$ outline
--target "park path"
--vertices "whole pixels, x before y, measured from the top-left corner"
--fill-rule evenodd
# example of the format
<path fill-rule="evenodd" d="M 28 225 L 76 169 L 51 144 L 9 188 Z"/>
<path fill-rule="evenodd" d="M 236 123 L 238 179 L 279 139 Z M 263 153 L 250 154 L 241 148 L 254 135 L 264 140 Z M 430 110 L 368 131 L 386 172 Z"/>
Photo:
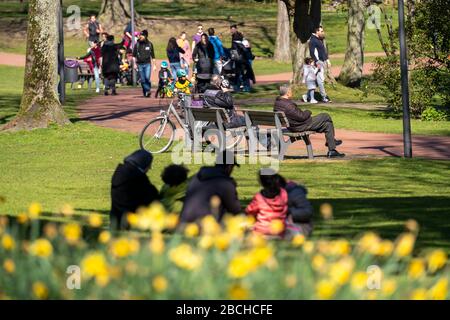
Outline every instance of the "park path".
<path fill-rule="evenodd" d="M 258 84 L 267 84 L 272 83 L 287 82 L 292 79 L 292 72 L 283 73 L 268 75 L 257 75 L 256 80 Z M 16 54 L 0 52 L 0 65 L 5 65 L 10 66 L 21 67 L 25 66 L 25 56 L 21 54 Z M 366 63 L 363 67 L 363 74 L 366 75 L 372 73 L 373 63 Z M 342 66 L 332 66 L 331 71 L 331 75 L 336 78 L 339 74 Z M 151 81 L 155 83 L 158 82 L 157 76 L 158 78 L 157 72 L 152 72 Z M 342 54 L 331 55 L 330 59 L 343 57 Z M 380 53 L 368 53 L 365 55 L 380 55 Z M 162 60 L 155 59 L 158 67 Z"/>
<path fill-rule="evenodd" d="M 89 121 L 97 125 L 136 134 L 136 145 L 138 145 L 137 135 L 148 120 L 158 115 L 161 108 L 166 108 L 169 101 L 142 97 L 140 89 L 119 89 L 119 96 L 106 96 L 100 95 L 88 100 L 78 107 L 79 116 L 82 121 Z M 398 157 L 403 155 L 403 144 L 402 135 L 398 134 L 371 133 L 337 129 L 336 137 L 345 141 L 338 149 L 353 158 L 366 157 L 384 157 L 389 156 Z M 436 136 L 422 136 L 414 135 L 413 140 L 413 153 L 415 157 L 421 157 L 431 159 L 450 159 L 450 137 Z M 311 137 L 316 156 L 323 156 L 326 152 L 324 134 L 316 134 Z M 295 143 L 289 147 L 288 155 L 297 156 L 303 156 L 307 154 L 303 143 Z"/>

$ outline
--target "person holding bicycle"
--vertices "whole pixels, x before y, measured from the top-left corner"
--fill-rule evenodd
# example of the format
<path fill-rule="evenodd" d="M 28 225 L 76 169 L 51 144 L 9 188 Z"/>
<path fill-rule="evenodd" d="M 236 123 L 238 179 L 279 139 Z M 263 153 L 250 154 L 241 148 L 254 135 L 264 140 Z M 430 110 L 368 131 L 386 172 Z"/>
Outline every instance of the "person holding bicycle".
<path fill-rule="evenodd" d="M 189 107 L 191 104 L 191 89 L 193 88 L 193 84 L 187 78 L 186 70 L 180 69 L 177 71 L 177 81 L 173 83 L 172 87 L 172 91 L 175 93 L 182 93 L 184 97 L 184 102 L 183 107 Z"/>

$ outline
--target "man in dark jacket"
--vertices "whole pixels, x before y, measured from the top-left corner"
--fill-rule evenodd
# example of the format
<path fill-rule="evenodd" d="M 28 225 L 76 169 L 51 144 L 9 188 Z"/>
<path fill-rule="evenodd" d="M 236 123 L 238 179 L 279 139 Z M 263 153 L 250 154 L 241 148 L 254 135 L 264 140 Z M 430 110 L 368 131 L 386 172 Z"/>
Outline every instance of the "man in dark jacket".
<path fill-rule="evenodd" d="M 151 154 L 144 150 L 138 150 L 125 158 L 123 164 L 119 164 L 114 173 L 112 179 L 111 192 L 112 206 L 110 214 L 111 229 L 127 229 L 128 225 L 126 217 L 126 213 L 135 213 L 138 208 L 144 206 L 148 206 L 150 203 L 159 198 L 159 193 L 155 186 L 151 184 L 146 174 L 150 168 L 153 158 Z"/>
<path fill-rule="evenodd" d="M 325 37 L 325 33 L 323 27 L 321 26 L 316 28 L 314 33 L 311 36 L 309 44 L 310 55 L 314 60 L 317 67 L 319 71 L 317 75 L 317 82 L 322 98 L 323 102 L 331 102 L 326 93 L 324 83 L 325 85 L 325 78 L 326 70 L 332 66 L 328 57 L 328 53 L 323 41 Z"/>
<path fill-rule="evenodd" d="M 106 41 L 103 45 L 101 49 L 102 57 L 102 71 L 104 78 L 105 90 L 104 94 L 108 96 L 110 88 L 112 91 L 112 95 L 116 95 L 116 83 L 120 69 L 120 64 L 118 54 L 118 52 L 120 45 L 114 43 L 114 36 L 108 34 Z"/>
<path fill-rule="evenodd" d="M 140 34 L 139 38 L 133 50 L 133 55 L 136 59 L 141 80 L 141 84 L 143 91 L 143 95 L 146 97 L 150 97 L 151 87 L 151 69 L 152 61 L 155 57 L 153 44 L 148 40 L 148 30 L 143 30 Z M 153 71 L 156 71 L 156 63 L 153 63 Z"/>
<path fill-rule="evenodd" d="M 202 167 L 196 175 L 191 179 L 186 192 L 186 196 L 180 218 L 180 223 L 186 223 L 195 222 L 210 214 L 215 216 L 219 222 L 226 212 L 237 214 L 241 211 L 241 207 L 236 190 L 236 184 L 235 179 L 231 178 L 231 174 L 235 165 L 239 167 L 233 153 L 227 151 L 219 153 L 214 167 Z"/>
<path fill-rule="evenodd" d="M 326 113 L 322 113 L 316 116 L 311 117 L 311 111 L 307 110 L 303 111 L 292 101 L 292 89 L 287 85 L 282 85 L 280 88 L 280 96 L 275 100 L 274 111 L 279 111 L 284 113 L 289 121 L 289 130 L 294 132 L 313 131 L 321 133 L 325 133 L 326 139 L 326 145 L 329 150 L 327 155 L 329 158 L 340 157 L 344 157 L 345 154 L 340 153 L 336 150 L 336 146 L 342 144 L 342 140 L 335 140 L 335 132 L 333 122 L 330 116 Z"/>

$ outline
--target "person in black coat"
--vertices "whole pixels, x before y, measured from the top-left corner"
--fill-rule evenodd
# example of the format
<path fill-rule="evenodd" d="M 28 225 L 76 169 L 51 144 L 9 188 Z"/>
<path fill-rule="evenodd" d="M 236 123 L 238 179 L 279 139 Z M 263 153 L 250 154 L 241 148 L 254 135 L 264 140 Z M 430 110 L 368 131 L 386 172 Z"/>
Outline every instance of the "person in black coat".
<path fill-rule="evenodd" d="M 229 151 L 219 153 L 216 161 L 216 165 L 212 167 L 202 167 L 196 175 L 192 177 L 188 186 L 184 203 L 180 218 L 181 223 L 188 223 L 197 222 L 207 215 L 212 215 L 220 222 L 225 213 L 237 214 L 241 211 L 241 207 L 236 188 L 236 182 L 231 176 L 234 166 L 240 166 L 237 163 L 233 153 Z M 215 204 L 213 198 L 220 200 Z"/>
<path fill-rule="evenodd" d="M 195 63 L 197 83 L 197 90 L 199 93 L 203 93 L 208 85 L 212 76 L 214 67 L 214 63 L 213 61 L 215 54 L 214 46 L 209 42 L 209 38 L 207 34 L 202 34 L 201 40 L 195 47 L 193 53 L 193 59 Z"/>
<path fill-rule="evenodd" d="M 140 207 L 147 206 L 155 200 L 159 199 L 159 193 L 155 186 L 151 184 L 146 174 L 151 167 L 153 158 L 151 154 L 144 150 L 138 150 L 125 158 L 124 163 L 118 165 L 112 177 L 111 194 L 112 205 L 110 215 L 111 229 L 121 230 L 129 228 L 126 217 L 127 212 L 134 213 Z"/>
<path fill-rule="evenodd" d="M 110 88 L 112 91 L 112 95 L 116 95 L 116 86 L 115 86 L 118 76 L 120 70 L 119 51 L 120 45 L 114 43 L 114 36 L 108 34 L 106 42 L 103 45 L 101 50 L 102 56 L 102 73 L 104 78 L 105 90 L 104 94 L 108 96 Z"/>

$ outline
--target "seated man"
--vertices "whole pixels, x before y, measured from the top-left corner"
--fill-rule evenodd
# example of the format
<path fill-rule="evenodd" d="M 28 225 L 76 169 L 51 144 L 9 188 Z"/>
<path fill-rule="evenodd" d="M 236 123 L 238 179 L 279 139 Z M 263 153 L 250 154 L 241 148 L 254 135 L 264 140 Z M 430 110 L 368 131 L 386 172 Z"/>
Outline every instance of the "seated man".
<path fill-rule="evenodd" d="M 287 85 L 282 85 L 280 88 L 280 96 L 275 99 L 274 111 L 284 112 L 284 113 L 289 121 L 290 126 L 288 129 L 293 132 L 314 131 L 320 133 L 325 133 L 326 141 L 326 145 L 329 150 L 327 154 L 328 158 L 340 157 L 344 157 L 346 154 L 340 153 L 336 150 L 336 146 L 342 144 L 342 140 L 336 140 L 335 135 L 334 126 L 331 117 L 326 113 L 322 113 L 312 117 L 311 115 L 311 111 L 307 110 L 303 111 L 292 101 L 292 89 Z"/>
<path fill-rule="evenodd" d="M 231 94 L 230 85 L 228 81 L 223 79 L 218 75 L 213 75 L 210 85 L 204 93 L 204 106 L 209 107 L 224 108 L 226 111 L 230 119 L 230 124 L 226 124 L 226 128 L 235 128 L 245 126 L 245 120 L 244 116 L 238 115 L 234 106 L 233 98 Z"/>
<path fill-rule="evenodd" d="M 112 177 L 111 192 L 112 207 L 110 214 L 111 229 L 116 230 L 129 229 L 126 217 L 127 213 L 135 213 L 137 209 L 148 205 L 159 198 L 159 192 L 149 180 L 146 174 L 151 167 L 153 158 L 151 154 L 144 150 L 138 150 L 133 153 L 124 159 L 124 163 L 118 165 Z"/>
<path fill-rule="evenodd" d="M 241 211 L 241 207 L 236 188 L 236 182 L 231 176 L 234 166 L 239 166 L 236 161 L 234 154 L 228 150 L 224 152 L 219 152 L 217 157 L 215 166 L 211 167 L 202 167 L 196 175 L 192 177 L 187 189 L 184 203 L 180 218 L 180 223 L 185 223 L 196 222 L 204 217 L 208 215 L 214 215 L 219 222 L 226 212 L 236 214 Z M 213 201 L 215 197 L 220 201 Z"/>

